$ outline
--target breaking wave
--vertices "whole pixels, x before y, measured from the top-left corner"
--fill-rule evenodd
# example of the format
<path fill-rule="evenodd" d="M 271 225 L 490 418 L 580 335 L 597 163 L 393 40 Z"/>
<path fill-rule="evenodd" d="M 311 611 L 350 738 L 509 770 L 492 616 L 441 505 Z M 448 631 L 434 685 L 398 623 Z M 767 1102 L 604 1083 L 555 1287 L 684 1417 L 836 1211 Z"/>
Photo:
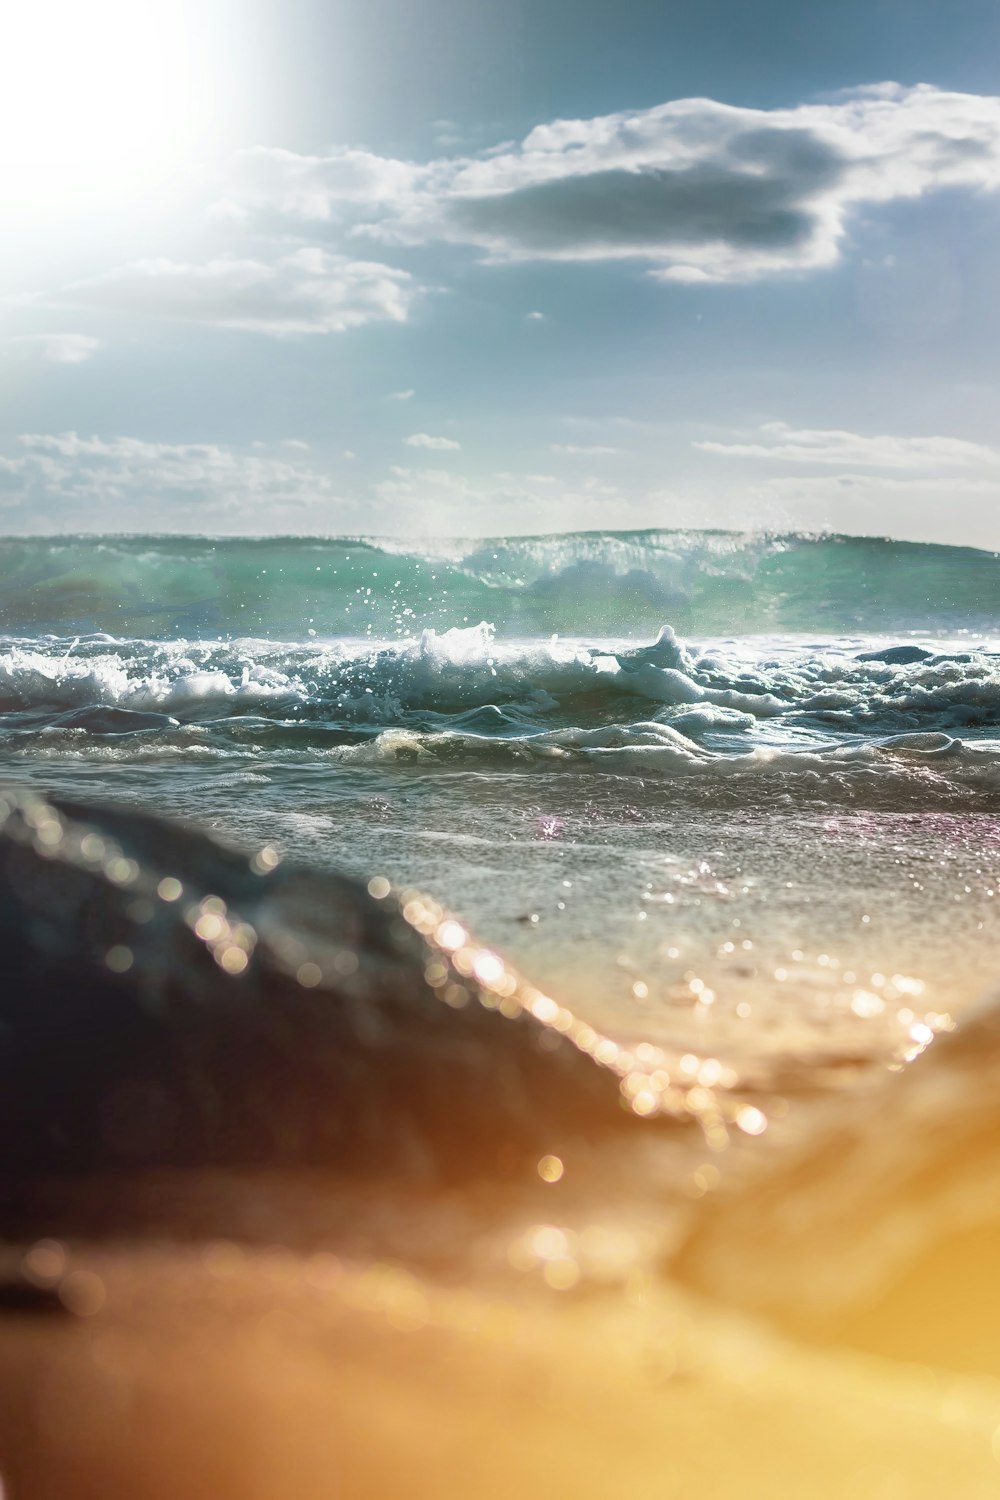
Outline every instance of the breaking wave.
<path fill-rule="evenodd" d="M 989 627 L 1000 615 L 1000 556 L 973 549 L 828 535 L 645 530 L 478 541 L 442 540 L 420 546 L 372 539 L 117 537 L 6 538 L 0 541 L 0 567 L 5 584 L 0 605 L 0 629 L 13 634 L 103 632 L 154 639 L 256 635 L 301 640 L 307 635 L 390 638 L 408 635 L 419 625 L 442 629 L 492 621 L 500 636 L 593 633 L 624 636 L 652 634 L 666 618 L 684 633 L 735 634 L 758 631 L 890 631 Z"/>
<path fill-rule="evenodd" d="M 747 783 L 835 786 L 870 797 L 875 786 L 897 801 L 907 786 L 936 801 L 1000 793 L 1000 642 L 909 642 L 881 645 L 839 637 L 816 643 L 784 635 L 696 647 L 664 626 L 649 646 L 610 641 L 499 639 L 492 626 L 482 623 L 392 642 L 120 641 L 98 636 L 0 642 L 0 742 L 9 753 L 126 758 L 321 758 L 330 766 L 524 769 L 589 768 L 680 782 L 705 781 L 743 796 Z"/>

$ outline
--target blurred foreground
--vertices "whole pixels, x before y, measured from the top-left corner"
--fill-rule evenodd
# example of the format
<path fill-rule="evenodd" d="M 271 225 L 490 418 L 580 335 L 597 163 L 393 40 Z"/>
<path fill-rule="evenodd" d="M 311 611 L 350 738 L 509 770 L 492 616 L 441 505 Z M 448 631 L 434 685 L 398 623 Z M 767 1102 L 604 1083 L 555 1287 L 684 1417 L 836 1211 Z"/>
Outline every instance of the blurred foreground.
<path fill-rule="evenodd" d="M 0 1038 L 7 1171 L 0 1199 L 0 1478 L 9 1497 L 232 1497 L 441 1495 L 672 1496 L 988 1497 L 1000 1486 L 1000 1321 L 994 1289 L 1000 1242 L 1000 1024 L 989 1004 L 882 1068 L 857 1066 L 847 1087 L 777 1089 L 732 1061 L 606 1036 L 526 981 L 426 896 L 285 868 L 271 849 L 244 855 L 157 820 L 8 793 L 0 833 L 0 919 L 7 964 Z"/>

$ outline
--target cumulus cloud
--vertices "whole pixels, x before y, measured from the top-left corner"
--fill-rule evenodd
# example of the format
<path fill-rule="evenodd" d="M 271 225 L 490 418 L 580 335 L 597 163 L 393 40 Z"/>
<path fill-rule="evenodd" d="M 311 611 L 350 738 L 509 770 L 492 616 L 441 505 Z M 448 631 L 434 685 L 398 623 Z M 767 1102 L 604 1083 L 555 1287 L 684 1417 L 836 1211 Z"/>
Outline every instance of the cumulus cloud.
<path fill-rule="evenodd" d="M 417 244 L 440 240 L 480 247 L 491 260 L 641 260 L 661 279 L 693 282 L 751 280 L 766 274 L 828 267 L 839 258 L 852 213 L 861 207 L 914 198 L 945 186 L 988 191 L 1000 186 L 1000 98 L 885 83 L 844 93 L 829 102 L 772 110 L 743 109 L 709 99 L 680 99 L 646 110 L 538 125 L 523 141 L 474 156 L 443 157 L 422 165 L 346 149 L 315 158 L 264 148 L 240 155 L 228 192 L 243 210 L 349 222 L 354 231 L 392 244 Z"/>
<path fill-rule="evenodd" d="M 6 530 L 34 529 L 41 513 L 58 526 L 81 530 L 155 528 L 207 531 L 280 530 L 282 526 L 339 529 L 344 502 L 338 498 L 330 475 L 280 451 L 247 453 L 225 445 L 151 442 L 132 437 L 87 437 L 71 432 L 23 435 L 12 450 L 0 451 L 0 509 Z"/>
<path fill-rule="evenodd" d="M 77 364 L 85 362 L 91 358 L 100 346 L 100 341 L 94 337 L 77 333 L 38 333 L 12 336 L 6 341 L 53 364 Z"/>
<path fill-rule="evenodd" d="M 795 429 L 781 422 L 763 424 L 753 440 L 728 442 L 709 440 L 697 441 L 693 445 L 701 451 L 725 456 L 775 460 L 800 464 L 851 465 L 877 469 L 908 470 L 993 467 L 1000 465 L 1000 450 L 986 445 L 946 436 L 904 437 L 888 435 L 863 435 L 838 429 Z"/>
<path fill-rule="evenodd" d="M 418 433 L 407 436 L 403 441 L 410 447 L 441 451 L 458 451 L 462 448 L 460 442 L 441 436 L 435 436 L 424 433 Z"/>
<path fill-rule="evenodd" d="M 377 321 L 404 322 L 418 289 L 410 273 L 377 262 L 353 259 L 309 245 L 270 261 L 226 255 L 197 265 L 162 259 L 135 262 L 65 289 L 54 301 L 84 307 L 194 322 L 216 327 L 275 335 L 336 333 Z"/>

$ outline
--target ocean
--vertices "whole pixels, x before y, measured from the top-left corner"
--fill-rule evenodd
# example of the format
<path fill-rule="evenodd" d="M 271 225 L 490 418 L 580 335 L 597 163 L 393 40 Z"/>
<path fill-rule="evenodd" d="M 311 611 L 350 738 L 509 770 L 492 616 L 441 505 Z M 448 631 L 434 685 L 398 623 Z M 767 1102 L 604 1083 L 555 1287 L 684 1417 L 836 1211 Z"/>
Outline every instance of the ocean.
<path fill-rule="evenodd" d="M 974 550 L 846 537 L 654 531 L 414 544 L 354 538 L 67 537 L 0 541 L 0 779 L 66 798 L 159 812 L 313 865 L 431 895 L 536 985 L 610 1037 L 665 1047 L 706 1083 L 824 1095 L 876 1069 L 902 1067 L 972 1008 L 993 977 L 1000 855 L 1000 557 Z M 705 1149 L 695 1144 L 682 1168 L 698 1179 Z"/>
<path fill-rule="evenodd" d="M 1000 556 L 964 549 L 844 537 L 661 531 L 406 544 L 370 538 L 8 537 L 0 545 L 0 1128 L 9 1145 L 0 1193 L 0 1383 L 12 1392 L 8 1451 L 33 1464 L 31 1434 L 58 1409 L 86 1447 L 100 1422 L 116 1454 L 123 1412 L 139 1412 L 145 1370 L 185 1428 L 147 1423 L 165 1474 L 180 1450 L 229 1464 L 225 1493 L 324 1493 L 343 1468 L 346 1493 L 390 1493 L 396 1453 L 441 1494 L 509 1449 L 550 1495 L 681 1492 L 940 1497 L 994 1494 L 1000 1416 L 997 1311 L 1000 1041 L 995 957 L 1000 875 Z M 69 1396 L 49 1378 L 56 1348 Z"/>

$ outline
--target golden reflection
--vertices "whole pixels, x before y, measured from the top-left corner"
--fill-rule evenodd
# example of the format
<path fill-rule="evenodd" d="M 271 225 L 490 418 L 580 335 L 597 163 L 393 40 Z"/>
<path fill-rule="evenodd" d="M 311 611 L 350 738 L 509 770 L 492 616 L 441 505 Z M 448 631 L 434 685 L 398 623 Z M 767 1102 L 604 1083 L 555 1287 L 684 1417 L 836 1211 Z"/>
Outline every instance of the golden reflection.
<path fill-rule="evenodd" d="M 461 948 L 466 941 L 466 932 L 462 925 L 453 919 L 449 919 L 439 925 L 434 935 L 437 943 L 442 949 L 452 952 Z"/>
<path fill-rule="evenodd" d="M 562 1034 L 602 1067 L 619 1075 L 621 1104 L 634 1115 L 645 1120 L 664 1115 L 697 1122 L 711 1151 L 722 1152 L 729 1148 L 731 1127 L 750 1138 L 764 1133 L 769 1119 L 762 1108 L 739 1095 L 740 1071 L 719 1058 L 687 1051 L 675 1057 L 647 1040 L 636 1043 L 631 1049 L 602 1034 L 567 1008 L 522 979 L 495 950 L 479 946 L 463 924 L 422 894 L 408 889 L 399 894 L 402 917 L 439 953 L 424 966 L 427 982 L 446 1003 L 457 1009 L 469 1002 L 471 984 L 479 1004 L 513 1019 L 526 1010 L 546 1032 Z M 930 1019 L 910 1018 L 901 1060 L 910 1061 L 931 1040 L 935 1029 Z M 686 993 L 705 1009 L 716 1001 L 716 993 L 690 969 L 683 976 Z M 871 991 L 856 991 L 853 1013 L 861 1018 L 867 1003 L 874 1015 L 881 1000 L 874 990 L 887 984 L 885 975 L 873 975 Z M 379 899 L 387 899 L 393 890 L 378 876 L 372 884 Z M 820 968 L 836 967 L 837 960 L 824 953 L 815 960 Z M 633 981 L 633 996 L 649 994 L 645 981 Z M 899 994 L 911 988 L 903 976 L 893 976 Z M 751 938 L 740 939 L 739 952 L 748 953 L 755 947 Z M 723 948 L 735 953 L 738 945 L 729 941 Z M 805 955 L 795 949 L 793 959 L 800 962 Z M 751 1013 L 745 1004 L 739 1014 Z"/>
<path fill-rule="evenodd" d="M 93 833 L 89 833 L 84 835 L 80 842 L 80 853 L 84 861 L 91 864 L 101 864 L 105 857 L 106 848 L 104 840 L 98 835 Z"/>
<path fill-rule="evenodd" d="M 119 944 L 109 949 L 105 957 L 105 964 L 110 971 L 117 974 L 125 974 L 133 965 L 133 952 L 128 946 Z"/>
<path fill-rule="evenodd" d="M 67 1310 L 82 1318 L 92 1317 L 101 1311 L 106 1301 L 106 1289 L 102 1278 L 92 1271 L 82 1269 L 70 1270 L 58 1284 L 58 1296 Z"/>
<path fill-rule="evenodd" d="M 733 1127 L 746 1137 L 762 1134 L 768 1121 L 759 1101 L 746 1097 L 739 1070 L 706 1048 L 675 1053 L 644 1040 L 625 1047 L 526 981 L 496 951 L 478 943 L 462 922 L 418 890 L 395 891 L 386 876 L 371 878 L 367 890 L 374 901 L 398 900 L 401 917 L 431 949 L 423 968 L 427 984 L 447 1006 L 459 1010 L 473 1000 L 513 1023 L 526 1011 L 553 1043 L 561 1037 L 618 1078 L 622 1106 L 636 1117 L 648 1120 L 662 1115 L 698 1123 L 712 1151 L 726 1150 Z M 67 822 L 44 802 L 18 803 L 20 836 L 45 855 L 74 863 L 121 887 L 135 888 L 136 899 L 125 913 L 135 924 L 150 919 L 149 898 L 172 904 L 184 895 L 180 880 L 161 871 L 147 874 L 109 837 Z M 938 1013 L 921 1014 L 900 1001 L 915 1001 L 924 990 L 921 981 L 901 973 L 851 974 L 851 990 L 838 999 L 839 1013 L 862 1022 L 882 1021 L 898 1028 L 895 1056 L 901 1064 L 914 1060 L 952 1020 Z M 254 927 L 229 910 L 221 898 L 209 893 L 193 901 L 183 916 L 194 936 L 205 945 L 222 972 L 235 981 L 248 971 L 258 941 Z M 319 962 L 304 940 L 291 933 L 272 938 L 271 951 L 304 990 L 333 984 L 358 972 L 361 960 L 353 948 L 345 947 Z M 698 1013 L 716 1003 L 717 993 L 703 976 L 688 968 L 682 977 L 684 991 Z M 138 947 L 119 939 L 106 950 L 104 962 L 112 972 L 125 973 L 134 963 Z M 813 959 L 814 967 L 846 985 L 849 977 L 832 954 L 823 951 Z M 253 857 L 252 869 L 267 875 L 279 863 L 277 853 L 266 846 Z M 720 951 L 730 957 L 752 952 L 753 938 L 743 937 L 726 941 Z M 644 1003 L 651 997 L 647 979 L 632 975 L 631 998 Z M 773 971 L 784 987 L 793 976 L 787 965 Z M 734 1009 L 740 1019 L 752 1012 L 745 1001 Z M 804 952 L 793 950 L 791 963 L 806 963 Z M 675 945 L 664 950 L 673 961 L 682 951 Z"/>
<path fill-rule="evenodd" d="M 207 942 L 212 942 L 218 938 L 226 928 L 226 924 L 222 918 L 212 913 L 208 913 L 199 917 L 194 926 L 194 931 L 198 937 Z"/>
<path fill-rule="evenodd" d="M 247 953 L 240 947 L 233 945 L 223 949 L 217 957 L 220 966 L 228 973 L 232 975 L 241 974 L 247 968 L 249 961 Z"/>
<path fill-rule="evenodd" d="M 580 1279 L 580 1268 L 574 1259 L 566 1257 L 547 1261 L 543 1267 L 542 1272 L 543 1278 L 549 1287 L 557 1291 L 567 1291 L 576 1285 Z"/>
<path fill-rule="evenodd" d="M 767 1127 L 767 1118 L 761 1110 L 752 1105 L 745 1105 L 737 1110 L 735 1122 L 739 1129 L 749 1136 L 757 1136 L 763 1133 Z"/>
<path fill-rule="evenodd" d="M 38 1241 L 26 1251 L 22 1260 L 22 1271 L 29 1280 L 38 1286 L 51 1286 L 57 1283 L 66 1272 L 69 1264 L 68 1254 L 64 1245 L 54 1239 L 43 1239 Z"/>
<path fill-rule="evenodd" d="M 264 846 L 251 858 L 250 865 L 254 873 L 263 875 L 271 873 L 280 863 L 280 856 L 277 851 L 270 846 Z"/>

